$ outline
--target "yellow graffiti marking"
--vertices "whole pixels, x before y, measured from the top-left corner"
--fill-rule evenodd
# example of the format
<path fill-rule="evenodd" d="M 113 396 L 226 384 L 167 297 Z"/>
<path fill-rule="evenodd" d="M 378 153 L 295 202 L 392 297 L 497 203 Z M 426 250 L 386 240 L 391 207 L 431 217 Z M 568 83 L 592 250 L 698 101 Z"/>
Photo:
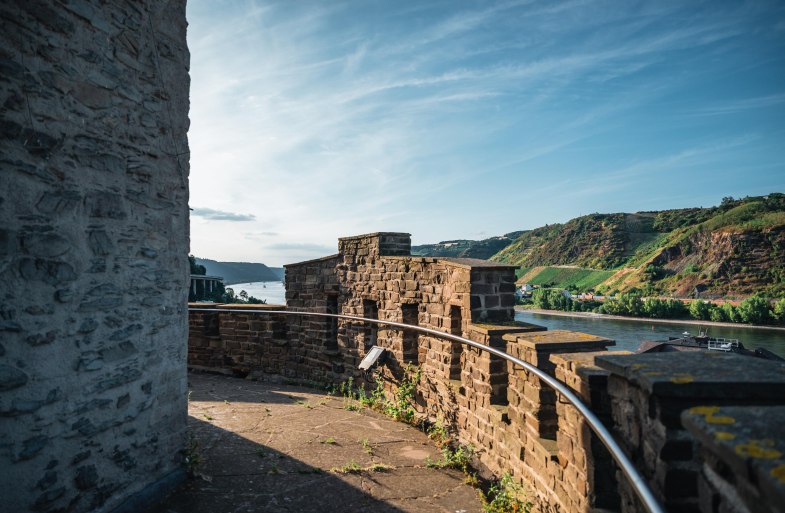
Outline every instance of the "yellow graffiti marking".
<path fill-rule="evenodd" d="M 745 444 L 740 444 L 735 447 L 735 453 L 741 456 L 762 459 L 775 459 L 783 455 L 780 451 L 770 448 L 775 444 L 770 440 L 765 440 L 761 441 L 755 440 L 751 440 Z"/>
<path fill-rule="evenodd" d="M 773 477 L 780 481 L 780 482 L 785 483 L 785 464 L 780 464 L 772 469 L 770 473 Z"/>
<path fill-rule="evenodd" d="M 663 374 L 663 372 L 655 371 L 651 371 L 647 372 L 644 372 L 643 375 L 646 376 L 658 376 Z"/>
<path fill-rule="evenodd" d="M 720 441 L 727 441 L 732 440 L 736 438 L 736 435 L 732 433 L 719 431 L 715 433 L 715 438 Z"/>
<path fill-rule="evenodd" d="M 685 384 L 690 383 L 694 381 L 694 377 L 687 373 L 676 373 L 671 377 L 670 381 L 677 384 Z"/>

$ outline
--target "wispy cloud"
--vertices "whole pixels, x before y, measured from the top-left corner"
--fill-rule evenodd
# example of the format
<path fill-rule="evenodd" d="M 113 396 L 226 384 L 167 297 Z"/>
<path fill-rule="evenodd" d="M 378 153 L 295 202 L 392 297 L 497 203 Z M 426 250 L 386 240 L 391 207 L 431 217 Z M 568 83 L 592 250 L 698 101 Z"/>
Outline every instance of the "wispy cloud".
<path fill-rule="evenodd" d="M 223 221 L 253 221 L 256 217 L 251 214 L 240 214 L 206 208 L 193 208 L 191 215 L 196 217 L 200 217 L 208 220 Z"/>
<path fill-rule="evenodd" d="M 785 93 L 781 94 L 776 94 L 743 99 L 731 100 L 692 111 L 693 115 L 714 116 L 731 114 L 756 109 L 763 109 L 785 104 Z"/>
<path fill-rule="evenodd" d="M 193 212 L 203 219 L 217 220 L 216 213 L 247 221 L 237 233 L 200 222 L 191 229 L 195 252 L 217 249 L 276 263 L 333 247 L 338 236 L 383 230 L 411 231 L 416 240 L 464 238 L 475 232 L 499 233 L 532 226 L 513 220 L 503 205 L 519 190 L 546 190 L 553 185 L 603 204 L 611 201 L 605 193 L 628 179 L 632 184 L 658 169 L 690 164 L 699 169 L 714 154 L 735 150 L 708 149 L 699 155 L 679 153 L 756 133 L 764 150 L 750 165 L 764 165 L 776 158 L 777 133 L 753 125 L 718 125 L 712 118 L 784 108 L 785 85 L 768 71 L 782 65 L 783 42 L 774 26 L 764 29 L 775 8 L 664 1 L 645 5 L 568 1 L 510 1 L 481 6 L 472 2 L 451 1 L 385 9 L 357 0 L 327 4 L 320 2 L 235 2 L 218 9 L 210 2 L 195 0 L 189 2 L 189 45 L 191 52 L 191 202 L 215 207 Z M 545 222 L 556 209 L 544 199 L 529 204 L 525 223 Z M 743 65 L 746 77 L 729 101 L 712 88 L 727 81 Z M 455 207 L 456 197 L 471 201 L 471 207 Z M 757 72 L 758 87 L 745 88 Z"/>

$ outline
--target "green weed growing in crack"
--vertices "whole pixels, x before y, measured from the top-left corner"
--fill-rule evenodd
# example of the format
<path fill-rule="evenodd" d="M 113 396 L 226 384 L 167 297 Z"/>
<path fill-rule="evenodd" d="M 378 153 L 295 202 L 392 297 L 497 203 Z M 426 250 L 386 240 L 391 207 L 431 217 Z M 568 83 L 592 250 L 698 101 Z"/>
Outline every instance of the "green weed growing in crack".
<path fill-rule="evenodd" d="M 184 458 L 184 461 L 188 475 L 194 477 L 198 475 L 198 471 L 204 461 L 199 451 L 199 443 L 193 433 L 189 432 L 187 435 L 187 439 L 185 447 L 180 451 Z"/>
<path fill-rule="evenodd" d="M 509 473 L 505 473 L 499 481 L 490 487 L 487 494 L 483 499 L 484 504 L 482 509 L 486 513 L 529 513 L 531 509 L 532 504 L 524 498 L 523 488 L 515 482 Z"/>
<path fill-rule="evenodd" d="M 344 409 L 351 411 L 358 411 L 361 407 L 356 403 L 357 395 L 354 389 L 354 382 L 353 377 L 349 377 L 347 381 L 342 382 L 338 387 L 338 391 L 341 395 L 343 397 Z"/>
<path fill-rule="evenodd" d="M 352 460 L 347 464 L 340 467 L 334 467 L 330 469 L 331 472 L 343 474 L 357 474 L 363 472 L 385 472 L 396 468 L 393 466 L 381 463 L 374 463 L 366 467 L 360 466 L 356 461 Z"/>
<path fill-rule="evenodd" d="M 360 442 L 364 450 L 368 455 L 373 456 L 373 448 L 367 438 L 360 440 Z"/>
<path fill-rule="evenodd" d="M 395 469 L 395 467 L 393 466 L 382 463 L 375 463 L 363 469 L 365 470 L 373 472 L 386 472 L 386 471 Z"/>
<path fill-rule="evenodd" d="M 412 424 L 415 418 L 416 412 L 414 408 L 414 395 L 421 376 L 421 368 L 408 364 L 405 369 L 404 377 L 402 378 L 393 401 L 387 401 L 383 409 L 384 413 L 396 420 Z"/>
<path fill-rule="evenodd" d="M 451 439 L 447 428 L 441 419 L 437 419 L 427 430 L 428 437 L 441 448 L 449 444 Z"/>
<path fill-rule="evenodd" d="M 452 468 L 460 470 L 467 474 L 469 473 L 469 465 L 471 458 L 474 453 L 474 448 L 470 445 L 460 445 L 455 448 L 447 446 L 442 448 L 442 460 L 434 460 L 428 457 L 425 462 L 427 467 L 432 468 Z"/>
<path fill-rule="evenodd" d="M 325 439 L 320 441 L 320 443 L 325 444 L 331 445 L 335 445 L 337 444 L 336 440 L 332 437 L 329 437 Z"/>
<path fill-rule="evenodd" d="M 332 472 L 343 474 L 354 474 L 359 473 L 364 469 L 355 461 L 353 460 L 348 463 L 340 467 L 334 467 L 329 470 Z"/>

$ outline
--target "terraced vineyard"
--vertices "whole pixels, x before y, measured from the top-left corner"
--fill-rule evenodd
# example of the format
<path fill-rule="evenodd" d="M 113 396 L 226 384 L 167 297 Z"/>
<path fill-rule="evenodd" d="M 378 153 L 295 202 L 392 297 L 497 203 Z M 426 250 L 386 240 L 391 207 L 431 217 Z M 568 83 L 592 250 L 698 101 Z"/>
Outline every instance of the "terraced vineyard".
<path fill-rule="evenodd" d="M 490 259 L 519 266 L 519 282 L 601 292 L 640 290 L 647 293 L 690 297 L 697 292 L 703 297 L 743 297 L 758 293 L 774 297 L 785 296 L 785 194 L 773 193 L 766 196 L 739 199 L 725 198 L 719 206 L 632 213 L 593 214 L 573 219 L 563 224 L 555 224 L 484 241 L 474 241 L 487 251 L 490 240 L 499 245 L 508 240 Z M 463 254 L 473 253 L 473 241 L 459 241 Z M 420 254 L 433 254 L 424 249 Z"/>

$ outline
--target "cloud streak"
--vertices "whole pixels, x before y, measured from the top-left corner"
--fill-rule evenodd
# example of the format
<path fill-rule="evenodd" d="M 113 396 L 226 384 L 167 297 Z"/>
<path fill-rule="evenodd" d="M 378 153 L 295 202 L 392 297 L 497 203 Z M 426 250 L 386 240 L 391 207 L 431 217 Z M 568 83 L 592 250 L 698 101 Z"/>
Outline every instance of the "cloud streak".
<path fill-rule="evenodd" d="M 238 222 L 252 221 L 257 218 L 251 214 L 240 214 L 207 208 L 192 208 L 191 215 L 196 217 L 200 217 L 207 220 L 220 221 L 231 221 Z"/>

